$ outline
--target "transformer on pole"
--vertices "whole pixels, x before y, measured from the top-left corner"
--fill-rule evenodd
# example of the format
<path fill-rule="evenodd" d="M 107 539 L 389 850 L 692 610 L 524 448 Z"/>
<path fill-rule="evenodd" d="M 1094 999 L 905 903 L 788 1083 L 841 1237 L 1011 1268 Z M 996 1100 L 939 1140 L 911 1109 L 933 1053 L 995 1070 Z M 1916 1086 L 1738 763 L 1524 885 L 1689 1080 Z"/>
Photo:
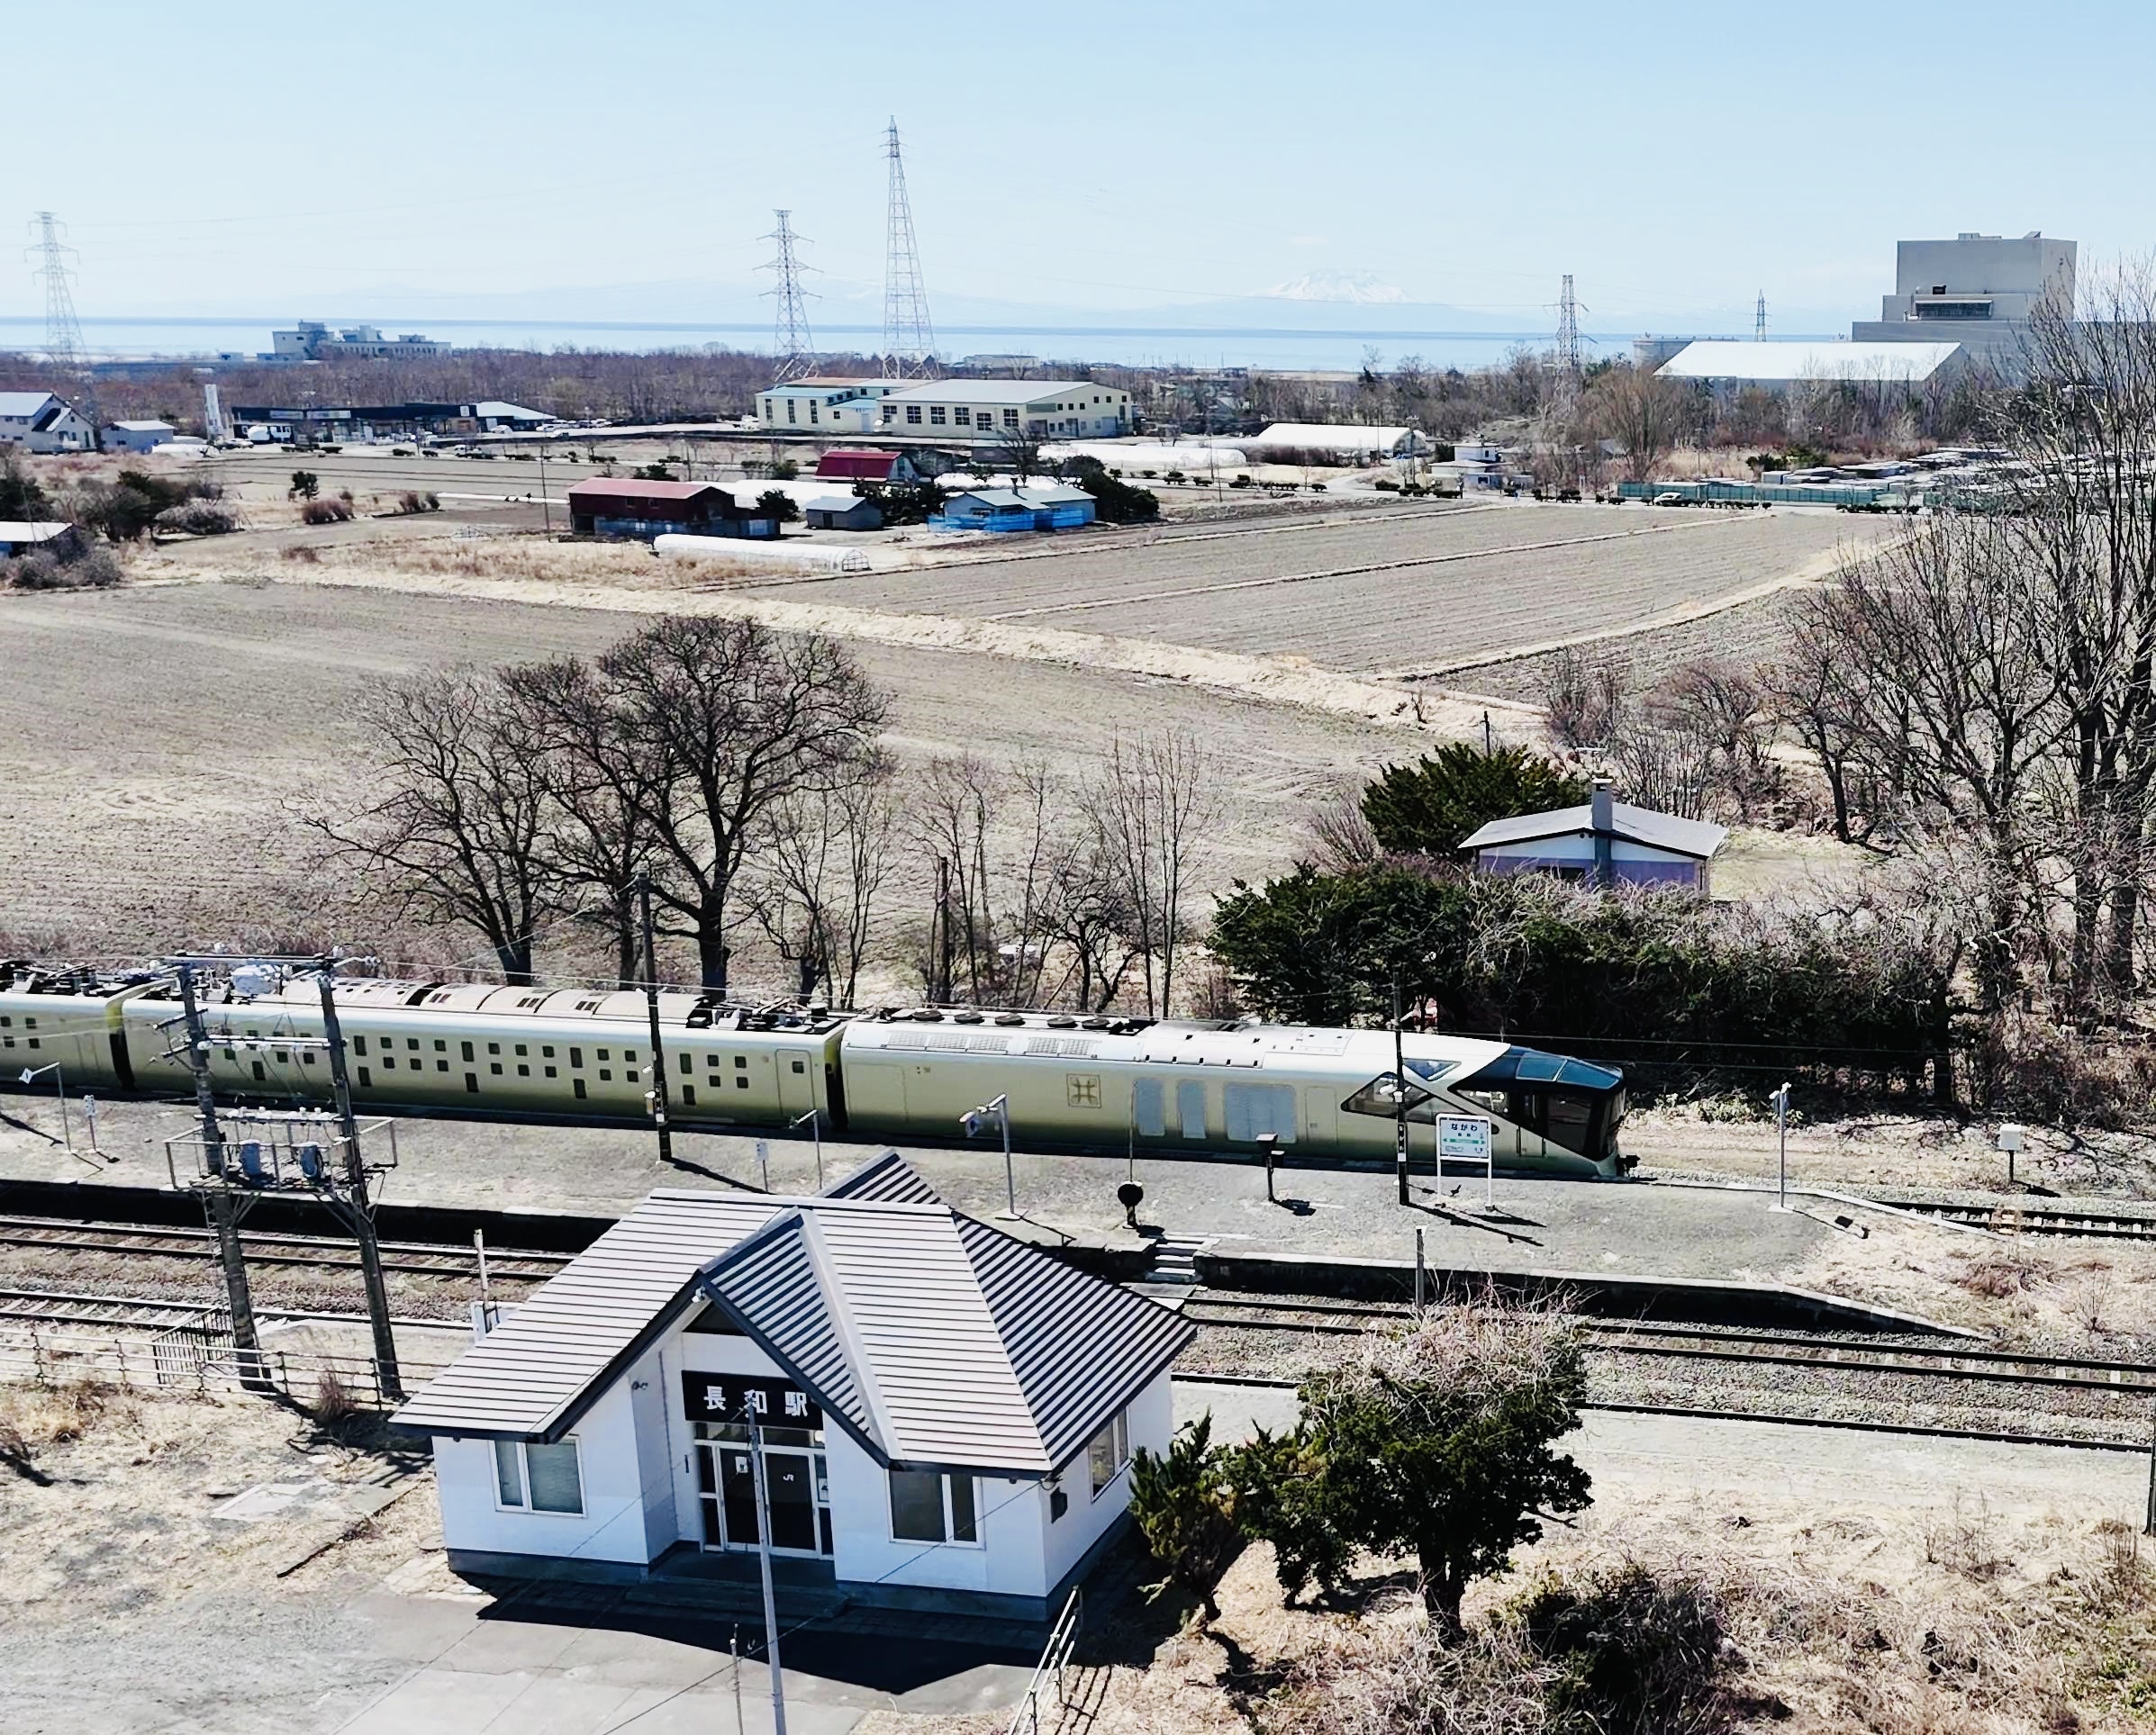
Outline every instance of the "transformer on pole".
<path fill-rule="evenodd" d="M 776 301 L 774 342 L 775 359 L 774 384 L 807 376 L 814 371 L 814 354 L 806 303 L 811 295 L 802 285 L 802 273 L 815 268 L 802 265 L 795 249 L 802 239 L 792 230 L 788 210 L 775 210 L 776 229 L 763 239 L 775 242 L 777 256 L 760 268 L 777 273 L 776 285 L 764 294 Z"/>
<path fill-rule="evenodd" d="M 935 367 L 934 339 L 918 253 L 901 158 L 899 132 L 893 117 L 888 127 L 889 194 L 883 367 L 887 377 L 927 377 Z"/>

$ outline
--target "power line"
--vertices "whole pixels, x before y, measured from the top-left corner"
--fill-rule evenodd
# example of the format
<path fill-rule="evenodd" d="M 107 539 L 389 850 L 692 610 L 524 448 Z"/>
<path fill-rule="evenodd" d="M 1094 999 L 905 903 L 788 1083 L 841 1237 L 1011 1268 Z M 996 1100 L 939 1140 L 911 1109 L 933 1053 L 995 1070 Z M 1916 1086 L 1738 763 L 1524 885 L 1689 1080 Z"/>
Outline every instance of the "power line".
<path fill-rule="evenodd" d="M 806 302 L 811 297 L 800 280 L 803 271 L 815 268 L 803 266 L 797 257 L 796 245 L 802 239 L 792 230 L 789 210 L 775 210 L 776 228 L 773 233 L 762 238 L 775 242 L 778 256 L 759 268 L 777 273 L 777 285 L 763 294 L 776 300 L 775 328 L 775 383 L 802 377 L 814 371 L 815 363 Z"/>
<path fill-rule="evenodd" d="M 886 131 L 889 176 L 883 346 L 883 370 L 889 377 L 927 377 L 935 368 L 935 343 L 921 272 L 901 152 L 899 131 L 892 117 Z"/>

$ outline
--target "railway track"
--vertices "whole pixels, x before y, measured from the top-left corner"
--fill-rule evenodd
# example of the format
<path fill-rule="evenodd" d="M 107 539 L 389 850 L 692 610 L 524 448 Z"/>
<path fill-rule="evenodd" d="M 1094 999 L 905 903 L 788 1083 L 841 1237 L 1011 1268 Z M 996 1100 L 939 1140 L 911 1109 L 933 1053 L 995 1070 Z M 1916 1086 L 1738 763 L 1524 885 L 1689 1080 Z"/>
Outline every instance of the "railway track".
<path fill-rule="evenodd" d="M 1767 1332 L 1590 1322 L 1582 1326 L 1593 1349 L 1602 1353 L 1854 1373 L 1904 1375 L 2012 1385 L 2089 1389 L 2124 1396 L 2156 1397 L 2156 1365 L 1964 1348 L 1931 1348 L 1867 1339 Z M 1350 1302 L 1287 1302 L 1200 1292 L 1185 1303 L 1183 1315 L 1197 1324 L 1309 1335 L 1356 1335 L 1411 1315 L 1408 1306 Z"/>
<path fill-rule="evenodd" d="M 2076 1236 L 2122 1240 L 2156 1241 L 2156 1216 L 2012 1204 L 1976 1205 L 1882 1197 L 1876 1202 L 1904 1211 L 1947 1219 L 2006 1233 Z"/>
<path fill-rule="evenodd" d="M 79 1254 L 213 1261 L 219 1257 L 214 1235 L 208 1229 L 70 1222 L 23 1216 L 0 1216 L 0 1246 L 52 1250 Z M 332 1237 L 242 1233 L 241 1240 L 249 1264 L 356 1270 L 358 1252 L 349 1242 Z M 477 1278 L 478 1261 L 473 1250 L 438 1243 L 381 1242 L 384 1270 L 395 1275 Z M 489 1249 L 485 1259 L 490 1281 L 539 1282 L 557 1274 L 573 1256 L 566 1252 Z"/>

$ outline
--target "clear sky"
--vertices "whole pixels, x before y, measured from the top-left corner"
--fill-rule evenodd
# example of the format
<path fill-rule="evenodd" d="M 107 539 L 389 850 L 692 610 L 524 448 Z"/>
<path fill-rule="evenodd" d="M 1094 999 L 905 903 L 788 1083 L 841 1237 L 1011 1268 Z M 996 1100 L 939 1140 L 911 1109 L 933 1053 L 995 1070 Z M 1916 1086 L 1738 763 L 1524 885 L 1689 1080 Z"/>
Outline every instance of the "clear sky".
<path fill-rule="evenodd" d="M 820 317 L 874 322 L 883 247 L 885 118 L 901 124 L 925 272 L 934 301 L 1067 311 L 1148 308 L 1260 292 L 1309 273 L 1369 273 L 1410 299 L 1545 320 L 1561 272 L 1573 272 L 1595 326 L 1751 303 L 1875 318 L 1898 238 L 2038 230 L 2079 240 L 2086 264 L 2156 246 L 2156 8 L 2130 0 L 1998 4 L 1543 4 L 1112 0 L 1047 8 L 797 0 L 783 5 L 376 0 L 358 6 L 243 0 L 0 5 L 0 55 L 31 100 L 0 167 L 20 220 L 50 206 L 70 225 L 83 313 L 487 314 L 729 318 L 747 306 L 775 205 L 791 206 L 826 294 Z M 0 314 L 42 306 L 29 265 L 0 266 Z"/>

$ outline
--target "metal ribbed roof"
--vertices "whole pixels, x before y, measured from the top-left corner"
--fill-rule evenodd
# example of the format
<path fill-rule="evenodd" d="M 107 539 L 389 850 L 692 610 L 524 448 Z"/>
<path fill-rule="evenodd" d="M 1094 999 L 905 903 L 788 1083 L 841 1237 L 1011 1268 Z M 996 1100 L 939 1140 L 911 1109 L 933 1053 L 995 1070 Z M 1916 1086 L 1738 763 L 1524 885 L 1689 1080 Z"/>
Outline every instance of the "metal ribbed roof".
<path fill-rule="evenodd" d="M 1110 1416 L 1171 1363 L 1195 1333 L 1180 1315 L 952 1210 L 895 1152 L 885 1153 L 816 1198 L 765 1198 L 680 1191 L 656 1192 L 397 1413 L 395 1426 L 423 1433 L 557 1438 L 709 1287 L 717 1306 L 880 1460 L 1037 1476 L 1061 1469 Z"/>
<path fill-rule="evenodd" d="M 1710 859 L 1727 838 L 1726 829 L 1711 822 L 1696 821 L 1624 803 L 1612 803 L 1609 836 L 1703 860 Z M 1591 803 L 1578 806 L 1491 820 L 1478 828 L 1458 845 L 1463 852 L 1499 845 L 1595 833 Z"/>

